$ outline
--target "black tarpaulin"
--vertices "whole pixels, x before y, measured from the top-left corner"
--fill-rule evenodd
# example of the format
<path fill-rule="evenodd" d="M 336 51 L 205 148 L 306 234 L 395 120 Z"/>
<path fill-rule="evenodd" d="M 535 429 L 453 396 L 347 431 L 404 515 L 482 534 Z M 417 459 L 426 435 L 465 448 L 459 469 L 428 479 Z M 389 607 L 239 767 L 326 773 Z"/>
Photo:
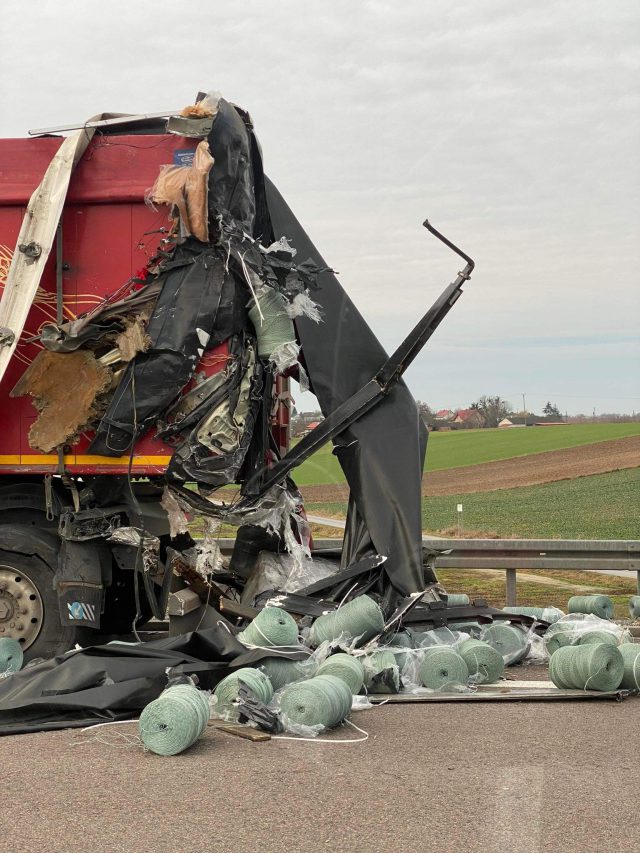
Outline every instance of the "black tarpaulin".
<path fill-rule="evenodd" d="M 355 538 L 362 545 L 362 525 L 366 527 L 376 552 L 386 557 L 385 570 L 396 590 L 404 596 L 425 589 L 422 555 L 421 483 L 427 435 L 415 401 L 403 382 L 394 386 L 380 403 L 334 440 L 338 458 L 346 476 L 361 523 L 350 526 L 359 533 Z M 305 316 L 294 318 L 312 388 L 326 416 L 371 380 L 387 359 L 384 349 L 332 272 L 321 271 L 313 297 L 321 307 L 324 322 L 317 324 Z M 311 258 L 318 267 L 326 269 L 326 263 L 274 185 L 265 177 L 268 206 L 273 230 L 277 238 L 285 236 L 297 250 L 299 258 Z M 346 560 L 355 558 L 345 541 Z"/>
<path fill-rule="evenodd" d="M 199 688 L 211 689 L 233 668 L 255 665 L 266 656 L 278 655 L 277 650 L 249 650 L 231 634 L 220 616 L 216 627 L 138 644 L 112 643 L 71 652 L 46 661 L 0 680 L 0 735 L 16 734 L 71 726 L 88 725 L 106 720 L 133 717 L 166 688 L 168 681 L 167 669 L 174 675 L 197 675 Z M 286 655 L 292 659 L 304 659 L 308 653 L 302 652 Z"/>

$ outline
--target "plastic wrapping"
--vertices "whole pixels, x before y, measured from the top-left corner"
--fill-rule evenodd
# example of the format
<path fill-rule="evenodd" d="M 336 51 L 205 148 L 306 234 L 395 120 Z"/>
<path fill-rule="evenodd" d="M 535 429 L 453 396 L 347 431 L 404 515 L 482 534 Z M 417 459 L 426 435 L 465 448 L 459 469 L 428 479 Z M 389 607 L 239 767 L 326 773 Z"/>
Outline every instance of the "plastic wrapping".
<path fill-rule="evenodd" d="M 551 656 L 560 647 L 582 644 L 588 634 L 595 632 L 603 632 L 612 636 L 615 640 L 617 645 L 630 640 L 630 635 L 628 630 L 606 619 L 602 619 L 592 614 L 573 613 L 563 617 L 549 627 L 544 636 L 544 643 L 547 654 Z"/>
<path fill-rule="evenodd" d="M 260 551 L 256 563 L 242 593 L 241 602 L 252 605 L 263 592 L 275 590 L 292 593 L 333 574 L 339 569 L 339 564 L 335 561 L 318 558 L 302 557 L 289 554 L 278 554 L 266 551 Z"/>

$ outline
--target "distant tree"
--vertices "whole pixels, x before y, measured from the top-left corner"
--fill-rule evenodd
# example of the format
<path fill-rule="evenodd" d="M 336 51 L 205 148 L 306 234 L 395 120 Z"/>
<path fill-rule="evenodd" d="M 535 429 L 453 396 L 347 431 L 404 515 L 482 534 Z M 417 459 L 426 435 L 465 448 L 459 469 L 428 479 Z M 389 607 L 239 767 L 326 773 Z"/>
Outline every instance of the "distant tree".
<path fill-rule="evenodd" d="M 435 418 L 435 414 L 431 407 L 426 403 L 422 401 L 418 400 L 417 404 L 420 415 L 424 423 L 428 426 L 433 425 Z"/>
<path fill-rule="evenodd" d="M 470 408 L 478 410 L 483 416 L 485 421 L 485 427 L 497 427 L 498 423 L 506 417 L 511 410 L 511 404 L 507 401 L 498 396 L 492 396 L 484 395 L 471 404 Z"/>
<path fill-rule="evenodd" d="M 563 420 L 562 414 L 558 407 L 554 404 L 549 401 L 548 400 L 543 409 L 543 414 L 549 418 L 553 418 L 557 420 Z"/>

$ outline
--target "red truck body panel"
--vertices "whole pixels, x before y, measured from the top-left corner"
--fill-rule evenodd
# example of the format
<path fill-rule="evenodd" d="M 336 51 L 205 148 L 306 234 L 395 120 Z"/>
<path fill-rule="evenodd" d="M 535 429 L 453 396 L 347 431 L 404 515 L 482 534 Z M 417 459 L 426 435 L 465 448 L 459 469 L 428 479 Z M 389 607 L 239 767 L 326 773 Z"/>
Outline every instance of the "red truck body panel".
<path fill-rule="evenodd" d="M 88 311 L 131 279 L 155 253 L 163 235 L 159 229 L 168 227 L 166 206 L 154 211 L 144 203 L 145 191 L 152 186 L 162 165 L 183 162 L 195 148 L 198 141 L 173 135 L 95 136 L 73 174 L 62 219 L 64 313 L 67 320 Z M 56 259 L 54 249 L 46 264 L 39 292 L 29 314 L 23 334 L 0 388 L 0 474 L 58 472 L 58 456 L 41 453 L 29 446 L 28 433 L 37 413 L 29 397 L 13 399 L 8 395 L 24 371 L 43 346 L 34 339 L 43 323 L 56 320 Z M 4 283 L 29 199 L 62 141 L 58 136 L 32 139 L 0 139 L 0 289 Z M 66 471 L 75 474 L 126 473 L 130 456 L 117 458 L 89 455 L 90 435 L 83 435 L 64 457 Z M 134 449 L 133 468 L 137 475 L 163 474 L 173 449 L 155 437 L 153 430 L 138 441 Z M 205 354 L 196 370 L 210 375 L 222 368 L 227 349 L 226 344 Z"/>

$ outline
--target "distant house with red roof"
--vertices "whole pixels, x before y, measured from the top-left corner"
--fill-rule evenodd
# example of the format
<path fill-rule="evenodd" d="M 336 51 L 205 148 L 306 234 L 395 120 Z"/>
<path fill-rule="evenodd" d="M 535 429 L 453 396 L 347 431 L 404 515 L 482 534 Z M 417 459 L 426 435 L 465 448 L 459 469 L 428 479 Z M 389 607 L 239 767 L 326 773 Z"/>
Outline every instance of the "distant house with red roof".
<path fill-rule="evenodd" d="M 485 422 L 484 418 L 480 411 L 476 409 L 470 408 L 457 410 L 453 419 L 452 422 L 467 428 L 482 428 Z"/>
<path fill-rule="evenodd" d="M 451 410 L 447 409 L 443 409 L 435 412 L 435 418 L 438 420 L 444 420 L 448 421 L 453 419 L 455 413 Z"/>

